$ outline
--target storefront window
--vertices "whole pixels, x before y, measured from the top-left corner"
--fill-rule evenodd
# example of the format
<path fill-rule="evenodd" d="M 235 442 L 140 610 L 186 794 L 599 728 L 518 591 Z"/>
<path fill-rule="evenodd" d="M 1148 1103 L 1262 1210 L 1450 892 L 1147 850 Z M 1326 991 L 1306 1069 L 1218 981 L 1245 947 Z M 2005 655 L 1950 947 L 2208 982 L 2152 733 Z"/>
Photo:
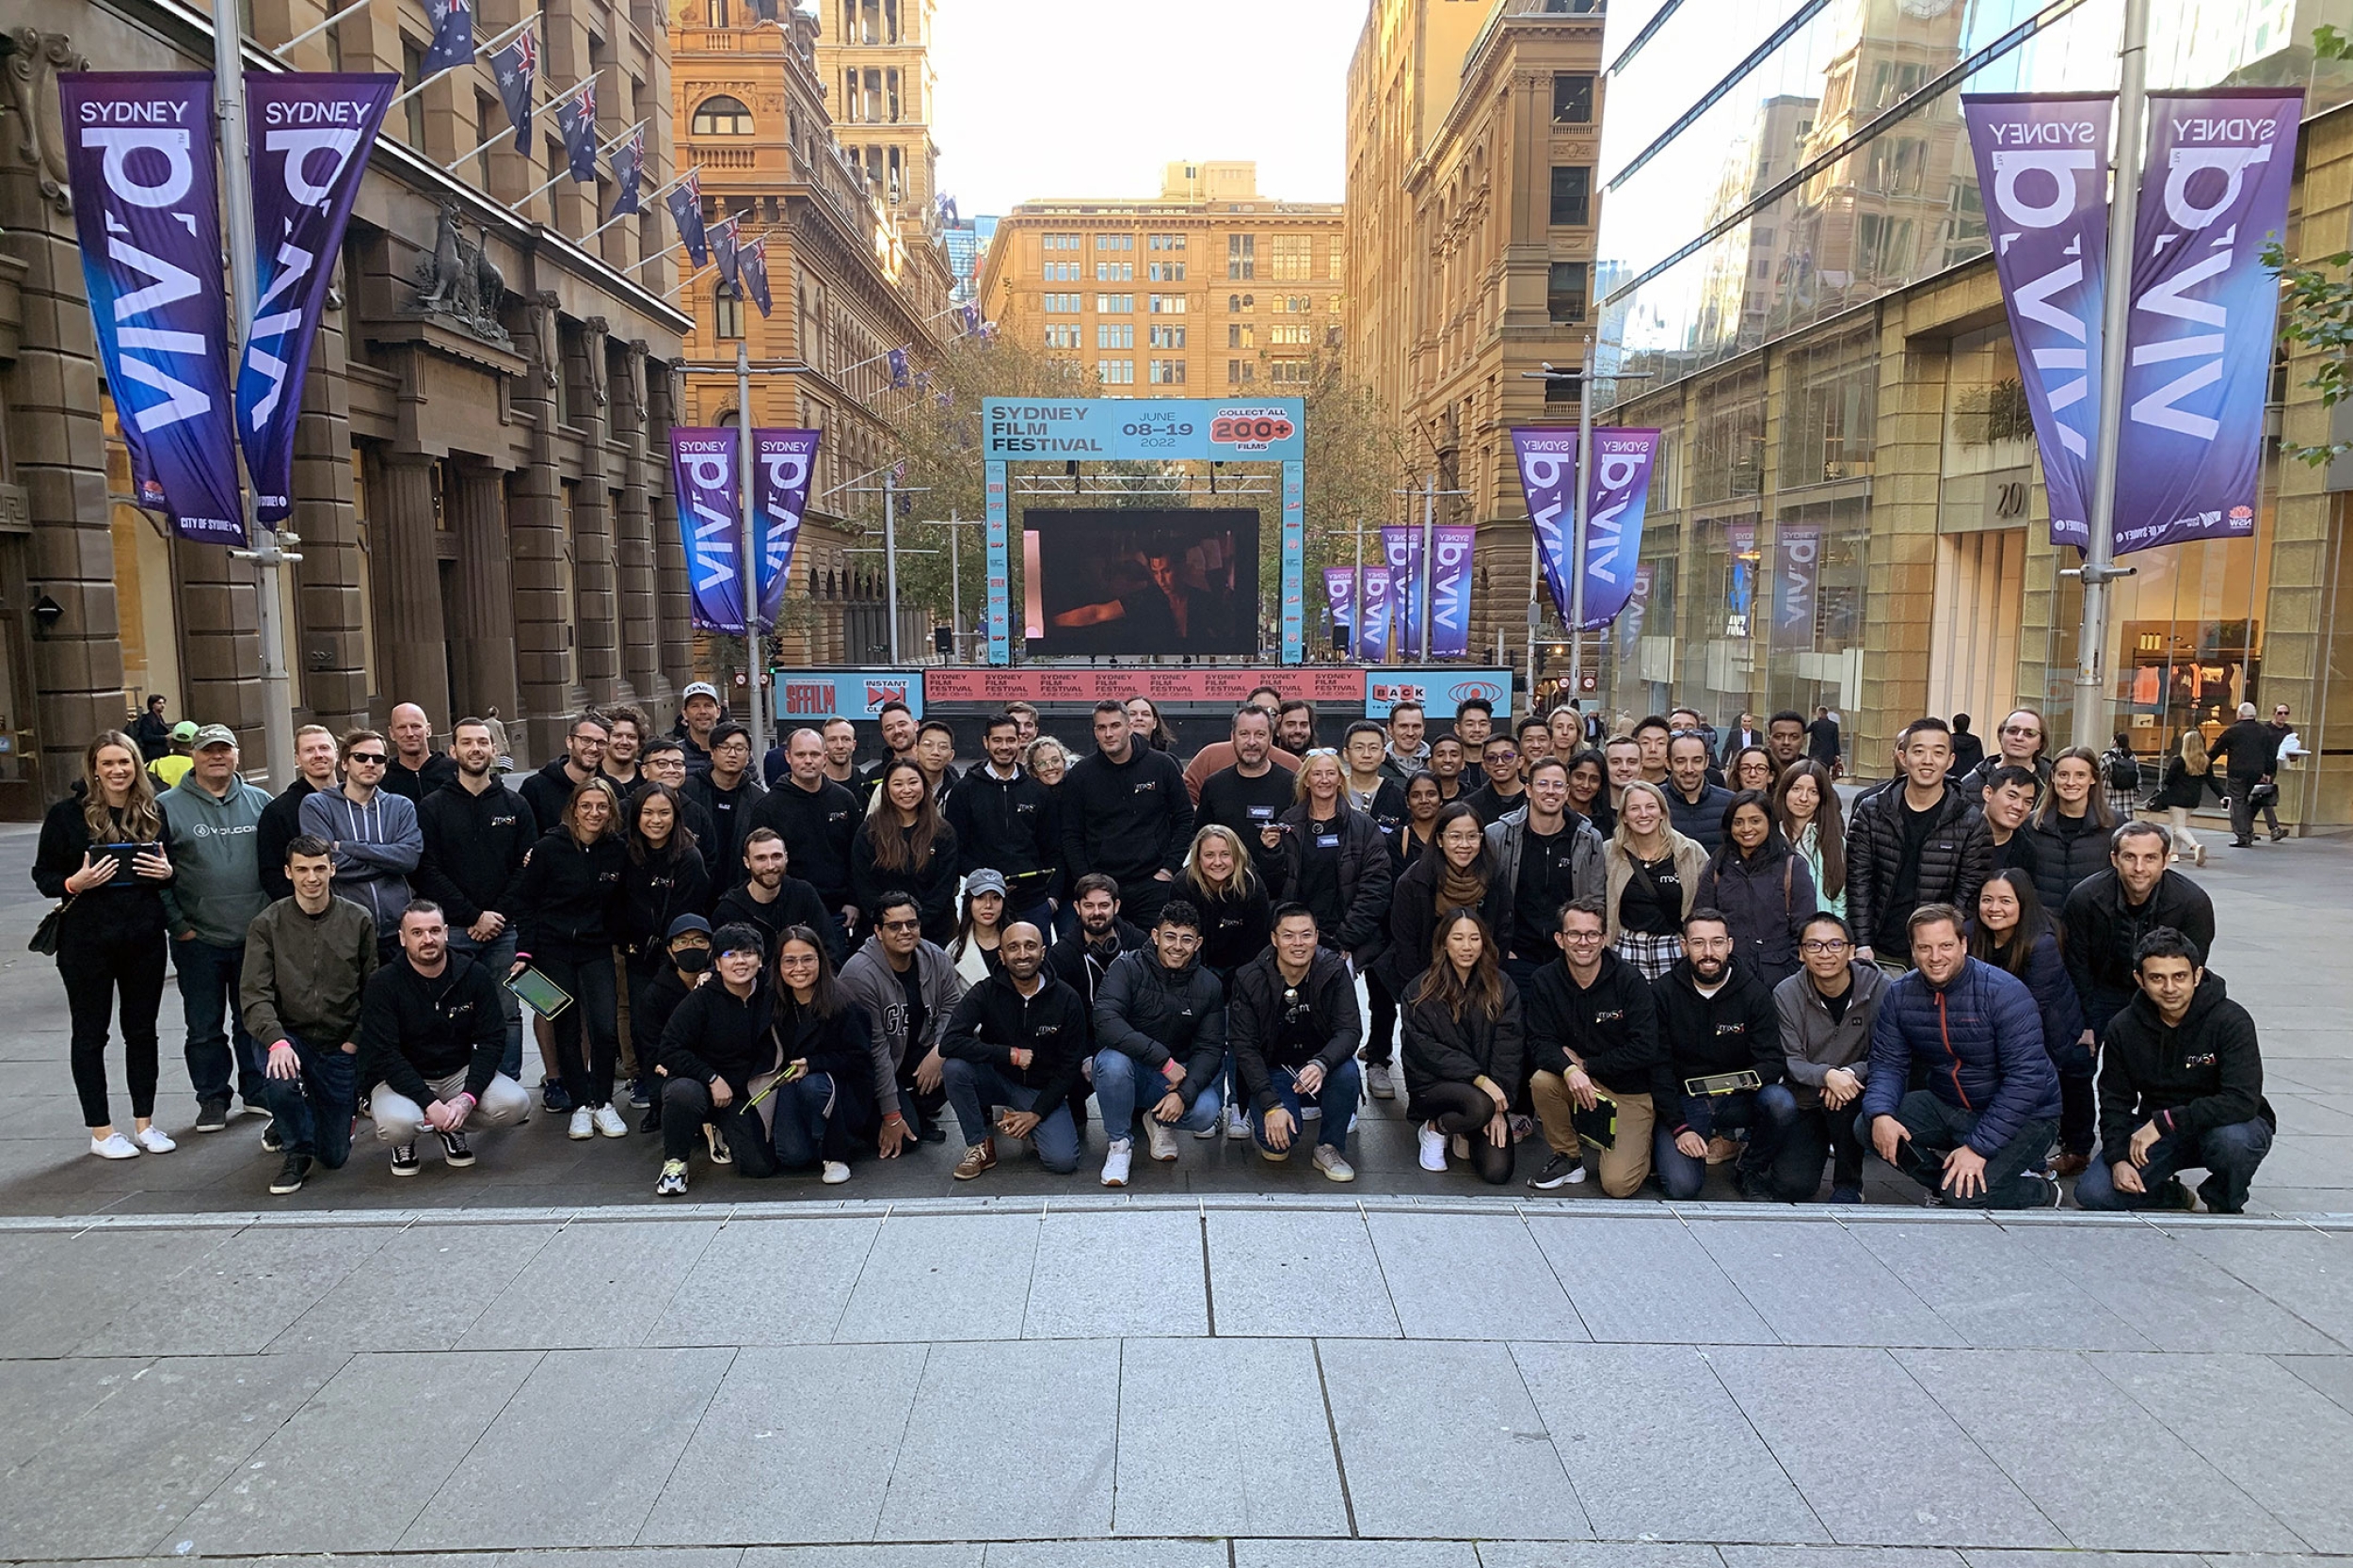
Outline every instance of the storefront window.
<path fill-rule="evenodd" d="M 1777 488 L 1784 489 L 1867 476 L 1871 472 L 1878 376 L 1876 343 L 1869 333 L 1859 333 L 1806 348 L 1789 356 Z"/>
<path fill-rule="evenodd" d="M 125 712 L 142 709 L 149 695 L 163 694 L 175 718 L 182 716 L 184 704 L 181 677 L 176 598 L 168 522 L 135 506 L 130 454 L 121 438 L 116 408 L 110 394 L 101 393 L 120 641 L 122 652 Z"/>
<path fill-rule="evenodd" d="M 1695 505 L 1759 493 L 1763 476 L 1766 377 L 1761 366 L 1753 366 L 1720 377 L 1700 390 L 1689 476 L 1689 503 Z"/>
<path fill-rule="evenodd" d="M 1769 644 L 1761 706 L 1767 712 L 1787 708 L 1810 714 L 1817 705 L 1839 710 L 1859 700 L 1870 530 L 1868 496 L 1859 494 L 1785 506 L 1778 512 L 1768 588 L 1757 612 L 1759 636 Z"/>

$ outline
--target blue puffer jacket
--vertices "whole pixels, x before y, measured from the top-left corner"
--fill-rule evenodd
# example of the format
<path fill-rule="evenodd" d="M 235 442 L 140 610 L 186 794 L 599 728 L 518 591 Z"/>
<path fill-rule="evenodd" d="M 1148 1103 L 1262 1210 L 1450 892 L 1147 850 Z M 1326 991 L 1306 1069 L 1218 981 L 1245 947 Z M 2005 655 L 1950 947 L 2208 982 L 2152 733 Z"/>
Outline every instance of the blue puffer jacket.
<path fill-rule="evenodd" d="M 2032 994 L 2041 1016 L 2044 1046 L 2056 1067 L 2063 1073 L 2089 1074 L 2093 1064 L 2090 1050 L 2080 1043 L 2085 1022 L 2082 1007 L 2067 970 L 2057 932 L 2048 929 L 2040 935 L 2026 955 L 2025 973 L 2020 977 Z"/>
<path fill-rule="evenodd" d="M 1874 1022 L 1868 1078 L 1860 1111 L 1864 1119 L 1895 1112 L 1908 1085 L 1915 1058 L 1926 1067 L 1928 1088 L 1947 1105 L 1980 1115 L 1967 1144 L 1989 1159 L 2017 1135 L 2024 1122 L 2057 1119 L 2061 1102 L 2057 1075 L 2044 1045 L 2042 1016 L 2027 984 L 1989 963 L 1969 959 L 1948 986 L 1935 988 L 1915 969 L 1888 986 Z"/>

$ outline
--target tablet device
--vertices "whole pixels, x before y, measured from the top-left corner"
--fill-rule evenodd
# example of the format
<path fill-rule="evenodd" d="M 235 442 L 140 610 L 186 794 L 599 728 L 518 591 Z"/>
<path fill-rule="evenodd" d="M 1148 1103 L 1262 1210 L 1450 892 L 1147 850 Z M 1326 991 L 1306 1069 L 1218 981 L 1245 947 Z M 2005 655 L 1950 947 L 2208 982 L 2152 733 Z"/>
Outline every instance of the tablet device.
<path fill-rule="evenodd" d="M 572 997 L 535 968 L 527 968 L 506 983 L 511 992 L 536 1013 L 552 1019 L 572 1004 Z"/>
<path fill-rule="evenodd" d="M 1594 1106 L 1591 1109 L 1576 1108 L 1572 1111 L 1572 1126 L 1580 1139 L 1606 1150 L 1614 1150 L 1617 1139 L 1618 1104 L 1609 1095 L 1596 1090 Z"/>
<path fill-rule="evenodd" d="M 115 870 L 105 886 L 116 887 L 135 885 L 138 880 L 134 862 L 138 853 L 156 847 L 151 844 L 121 842 L 91 846 L 91 856 L 96 860 L 114 859 Z"/>
<path fill-rule="evenodd" d="M 1692 1096 L 1710 1097 L 1761 1088 L 1761 1079 L 1753 1069 L 1732 1072 L 1685 1080 L 1685 1092 Z"/>

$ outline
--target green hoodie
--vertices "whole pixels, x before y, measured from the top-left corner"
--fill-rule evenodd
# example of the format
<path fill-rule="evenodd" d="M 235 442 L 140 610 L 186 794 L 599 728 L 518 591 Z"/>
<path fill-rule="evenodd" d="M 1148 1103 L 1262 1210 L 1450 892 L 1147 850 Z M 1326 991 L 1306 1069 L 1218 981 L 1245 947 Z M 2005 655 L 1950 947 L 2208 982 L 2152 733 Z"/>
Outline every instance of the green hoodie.
<path fill-rule="evenodd" d="M 175 873 L 162 893 L 170 931 L 175 938 L 189 935 L 214 947 L 233 948 L 245 943 L 248 923 L 271 903 L 260 881 L 256 834 L 262 813 L 272 796 L 240 778 L 232 778 L 226 798 L 216 798 L 191 775 L 158 798 L 165 824 L 165 845 Z"/>

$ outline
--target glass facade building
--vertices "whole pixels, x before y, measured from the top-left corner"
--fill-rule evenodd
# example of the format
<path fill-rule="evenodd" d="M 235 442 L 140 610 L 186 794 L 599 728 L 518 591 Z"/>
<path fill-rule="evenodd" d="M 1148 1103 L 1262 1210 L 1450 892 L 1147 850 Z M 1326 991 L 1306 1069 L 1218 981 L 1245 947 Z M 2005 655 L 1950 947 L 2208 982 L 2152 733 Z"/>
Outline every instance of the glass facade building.
<path fill-rule="evenodd" d="M 2080 593 L 2050 544 L 2041 470 L 1997 286 L 1960 103 L 1961 93 L 2114 91 L 2122 0 L 1793 0 L 1740 8 L 1679 0 L 1615 0 L 1604 45 L 1609 100 L 1597 184 L 1599 340 L 1606 423 L 1663 429 L 1635 604 L 1606 640 L 1604 705 L 1633 717 L 1657 709 L 1670 692 L 1725 723 L 1739 712 L 1829 706 L 1848 717 L 1849 769 L 1883 776 L 1895 730 L 1918 712 L 1972 712 L 1985 734 L 2010 705 L 2041 707 L 2056 736 L 2068 731 Z M 2108 668 L 2117 724 L 2148 759 L 2241 701 L 2295 698 L 2307 746 L 2328 693 L 2340 507 L 2329 474 L 2278 459 L 2276 433 L 2308 393 L 2283 360 L 2256 536 L 2142 552 L 2116 595 Z M 2306 215 L 2307 165 L 2353 115 L 2353 64 L 2314 59 L 2312 35 L 2325 24 L 2353 31 L 2353 0 L 2168 0 L 2153 6 L 2148 72 L 2152 91 L 2250 85 L 2302 87 L 2308 96 L 2291 248 L 2324 255 L 2352 242 L 2342 205 Z M 2313 785 L 2307 820 L 2353 819 Z M 2271 642 L 2284 614 L 2297 641 L 2284 665 Z"/>

